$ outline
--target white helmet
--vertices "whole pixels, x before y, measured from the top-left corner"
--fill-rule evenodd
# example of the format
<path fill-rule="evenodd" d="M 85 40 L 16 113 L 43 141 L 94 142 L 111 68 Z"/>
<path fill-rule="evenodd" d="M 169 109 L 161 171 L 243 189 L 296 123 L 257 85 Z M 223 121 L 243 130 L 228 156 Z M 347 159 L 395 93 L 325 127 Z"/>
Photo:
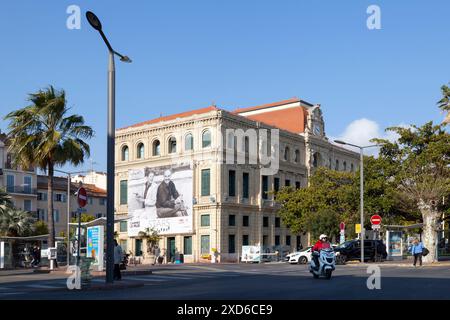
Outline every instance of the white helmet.
<path fill-rule="evenodd" d="M 321 234 L 319 238 L 321 240 L 325 239 L 323 238 L 328 238 L 327 235 L 323 234 Z"/>

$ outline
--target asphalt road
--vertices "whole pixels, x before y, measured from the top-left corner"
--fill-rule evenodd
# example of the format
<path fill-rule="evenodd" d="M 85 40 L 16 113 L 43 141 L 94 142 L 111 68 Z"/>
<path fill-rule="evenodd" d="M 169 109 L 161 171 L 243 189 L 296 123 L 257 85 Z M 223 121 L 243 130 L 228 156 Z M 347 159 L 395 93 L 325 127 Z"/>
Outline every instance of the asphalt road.
<path fill-rule="evenodd" d="M 283 300 L 296 299 L 436 299 L 450 299 L 450 267 L 438 266 L 417 268 L 381 265 L 380 289 L 369 290 L 367 286 L 368 277 L 367 266 L 338 266 L 331 280 L 313 278 L 305 265 L 279 264 L 251 264 L 181 265 L 154 267 L 152 275 L 125 276 L 124 280 L 143 283 L 142 287 L 103 291 L 84 291 L 63 289 L 59 291 L 48 291 L 55 288 L 66 288 L 66 275 L 16 275 L 0 276 L 0 299 L 122 299 L 193 300 L 200 299 L 213 300 L 217 299 L 225 300 L 279 299 Z M 96 284 L 105 280 L 101 278 L 95 278 Z"/>

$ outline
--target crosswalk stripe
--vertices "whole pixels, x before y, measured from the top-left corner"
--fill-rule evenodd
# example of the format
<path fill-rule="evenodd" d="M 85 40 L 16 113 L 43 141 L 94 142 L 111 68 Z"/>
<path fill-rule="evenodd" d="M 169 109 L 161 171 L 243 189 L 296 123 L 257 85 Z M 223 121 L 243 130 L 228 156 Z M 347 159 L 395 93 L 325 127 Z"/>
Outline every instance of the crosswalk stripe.
<path fill-rule="evenodd" d="M 126 277 L 127 280 L 146 281 L 144 282 L 160 282 L 167 281 L 167 280 L 151 278 L 147 277 L 146 278 L 142 277 Z"/>

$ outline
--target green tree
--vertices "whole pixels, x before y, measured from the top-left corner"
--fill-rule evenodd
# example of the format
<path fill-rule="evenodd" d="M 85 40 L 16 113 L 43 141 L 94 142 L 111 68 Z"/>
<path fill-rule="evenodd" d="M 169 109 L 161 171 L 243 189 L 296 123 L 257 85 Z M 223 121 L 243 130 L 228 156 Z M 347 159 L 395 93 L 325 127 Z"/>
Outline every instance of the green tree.
<path fill-rule="evenodd" d="M 0 212 L 0 234 L 5 236 L 16 237 L 27 235 L 32 231 L 32 227 L 35 220 L 30 216 L 29 212 L 12 208 Z"/>
<path fill-rule="evenodd" d="M 44 221 L 40 220 L 38 221 L 36 221 L 33 226 L 33 235 L 45 235 L 49 234 L 48 226 L 47 225 Z"/>
<path fill-rule="evenodd" d="M 436 261 L 437 232 L 439 228 L 439 223 L 443 212 L 448 209 L 448 205 L 443 206 L 442 199 L 449 196 L 450 192 L 450 136 L 445 130 L 444 125 L 434 125 L 431 121 L 420 127 L 414 125 L 409 128 L 395 127 L 386 129 L 397 133 L 399 137 L 397 142 L 390 142 L 386 140 L 374 139 L 375 142 L 384 144 L 380 151 L 380 160 L 392 163 L 395 170 L 392 174 L 391 178 L 397 186 L 394 191 L 400 202 L 409 206 L 420 212 L 423 223 L 423 236 L 424 244 L 431 253 L 424 258 L 424 262 L 432 262 Z"/>
<path fill-rule="evenodd" d="M 328 236 L 330 240 L 334 238 L 339 240 L 339 231 L 340 215 L 334 211 L 330 209 L 322 209 L 317 212 L 312 212 L 306 213 L 304 218 L 305 222 L 305 226 L 311 233 L 312 239 L 318 239 L 320 235 L 324 233 Z"/>
<path fill-rule="evenodd" d="M 9 113 L 4 119 L 10 120 L 8 137 L 9 141 L 9 151 L 13 156 L 13 163 L 26 168 L 36 166 L 48 173 L 48 208 L 50 236 L 48 241 L 51 248 L 55 245 L 55 231 L 53 213 L 53 179 L 55 166 L 61 166 L 69 162 L 76 166 L 83 163 L 85 157 L 89 156 L 90 150 L 89 146 L 84 140 L 93 137 L 93 131 L 90 127 L 85 125 L 83 117 L 78 115 L 67 115 L 70 109 L 67 105 L 64 90 L 59 91 L 50 86 L 48 88 L 29 95 L 30 106 Z"/>
<path fill-rule="evenodd" d="M 329 230 L 329 219 L 322 219 L 324 214 L 328 213 L 332 213 L 331 221 L 336 218 L 348 224 L 354 223 L 357 219 L 358 201 L 358 190 L 355 186 L 356 174 L 348 172 L 340 172 L 321 167 L 314 172 L 310 179 L 310 183 L 308 187 L 295 190 L 291 188 L 282 188 L 276 195 L 276 201 L 281 204 L 279 214 L 284 224 L 290 228 L 294 233 L 312 231 L 312 226 L 318 223 L 317 230 L 321 229 L 325 229 Z M 335 227 L 338 228 L 339 220 Z M 324 232 L 317 231 L 319 234 Z M 316 216 L 320 213 L 320 217 Z"/>
<path fill-rule="evenodd" d="M 84 213 L 82 213 L 81 216 L 81 222 L 84 223 L 92 221 L 96 219 L 93 215 L 88 214 Z M 71 218 L 71 222 L 73 223 L 77 223 L 78 221 L 78 217 L 73 217 L 75 218 Z"/>

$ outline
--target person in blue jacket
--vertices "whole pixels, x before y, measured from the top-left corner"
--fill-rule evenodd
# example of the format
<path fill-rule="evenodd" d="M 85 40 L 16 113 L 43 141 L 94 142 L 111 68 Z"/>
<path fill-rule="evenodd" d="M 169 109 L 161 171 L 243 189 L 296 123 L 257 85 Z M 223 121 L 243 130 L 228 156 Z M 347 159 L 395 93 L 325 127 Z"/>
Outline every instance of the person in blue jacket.
<path fill-rule="evenodd" d="M 416 267 L 417 260 L 419 260 L 420 266 L 422 266 L 422 255 L 424 247 L 422 243 L 422 242 L 419 241 L 419 239 L 415 238 L 413 241 L 412 245 L 410 250 L 414 258 L 413 266 Z"/>

